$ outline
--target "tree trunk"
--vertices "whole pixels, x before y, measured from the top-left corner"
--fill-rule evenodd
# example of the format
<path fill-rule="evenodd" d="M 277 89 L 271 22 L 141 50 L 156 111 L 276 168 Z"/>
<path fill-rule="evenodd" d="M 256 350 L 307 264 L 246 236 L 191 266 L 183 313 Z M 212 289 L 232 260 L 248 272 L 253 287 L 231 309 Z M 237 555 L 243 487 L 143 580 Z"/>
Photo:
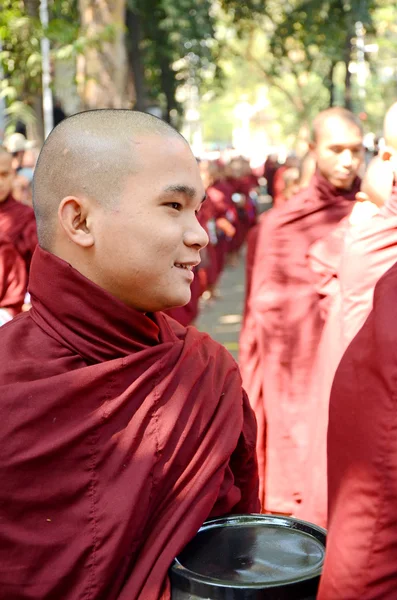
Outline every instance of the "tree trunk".
<path fill-rule="evenodd" d="M 176 107 L 175 95 L 174 78 L 174 73 L 171 68 L 165 56 L 164 58 L 160 58 L 161 78 L 161 84 L 162 90 L 165 96 L 166 102 L 166 109 L 165 113 L 164 118 L 166 122 L 171 123 L 171 113 Z"/>
<path fill-rule="evenodd" d="M 346 39 L 345 56 L 345 65 L 346 69 L 345 80 L 345 86 L 344 103 L 345 107 L 349 110 L 353 110 L 352 93 L 352 89 L 351 74 L 349 70 L 349 66 L 351 61 L 352 49 L 352 39 L 349 32 Z"/>
<path fill-rule="evenodd" d="M 95 0 L 79 0 L 79 5 L 81 16 L 81 26 L 84 33 L 92 45 L 86 48 L 83 56 L 79 56 L 77 66 L 77 74 L 79 94 L 81 98 L 83 108 L 87 109 L 106 108 L 120 108 L 128 106 L 127 97 L 127 73 L 125 41 L 123 28 L 125 21 L 126 0 L 103 0 L 99 2 Z M 107 41 L 100 38 L 107 33 L 109 27 L 113 27 L 114 35 L 109 39 L 107 35 Z"/>
<path fill-rule="evenodd" d="M 335 106 L 336 98 L 336 89 L 334 80 L 334 76 L 335 70 L 337 63 L 334 61 L 331 62 L 328 78 L 328 87 L 330 98 L 330 102 L 329 106 L 331 107 Z"/>
<path fill-rule="evenodd" d="M 140 16 L 127 7 L 126 19 L 127 35 L 126 46 L 127 50 L 128 64 L 133 76 L 135 92 L 135 102 L 134 109 L 144 112 L 148 105 L 144 74 L 143 58 L 140 46 L 142 38 L 142 22 Z"/>

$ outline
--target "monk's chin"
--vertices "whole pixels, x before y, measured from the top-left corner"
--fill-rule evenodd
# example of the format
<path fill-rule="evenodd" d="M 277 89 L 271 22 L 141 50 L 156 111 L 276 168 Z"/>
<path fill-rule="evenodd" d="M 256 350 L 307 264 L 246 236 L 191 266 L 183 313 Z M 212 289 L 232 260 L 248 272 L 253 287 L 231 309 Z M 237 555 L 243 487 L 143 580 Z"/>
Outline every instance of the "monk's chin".
<path fill-rule="evenodd" d="M 351 190 L 353 183 L 354 179 L 348 178 L 350 179 L 336 179 L 330 182 L 338 189 L 349 191 Z"/>
<path fill-rule="evenodd" d="M 167 310 L 180 307 L 187 305 L 190 301 L 191 297 L 191 293 L 187 294 L 183 298 L 182 294 L 179 298 L 175 297 L 175 299 L 169 300 L 169 302 L 166 307 L 165 307 L 161 310 Z"/>

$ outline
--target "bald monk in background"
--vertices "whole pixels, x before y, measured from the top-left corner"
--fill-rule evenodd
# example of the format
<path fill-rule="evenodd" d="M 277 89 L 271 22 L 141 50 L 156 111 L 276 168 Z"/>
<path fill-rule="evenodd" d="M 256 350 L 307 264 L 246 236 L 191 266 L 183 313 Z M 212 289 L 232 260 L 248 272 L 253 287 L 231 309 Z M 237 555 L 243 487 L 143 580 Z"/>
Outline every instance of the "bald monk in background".
<path fill-rule="evenodd" d="M 318 239 L 327 235 L 351 210 L 360 184 L 357 174 L 364 156 L 361 124 L 351 112 L 341 108 L 332 108 L 319 114 L 314 121 L 311 150 L 316 159 L 317 170 L 309 186 L 278 209 L 272 209 L 260 223 L 256 248 L 251 287 L 240 343 L 240 362 L 244 385 L 256 414 L 258 425 L 258 458 L 261 483 L 260 494 L 263 507 L 268 511 L 294 514 L 302 499 L 302 486 L 308 433 L 307 428 L 307 388 L 323 326 L 318 297 L 307 259 L 308 248 Z"/>
<path fill-rule="evenodd" d="M 244 391 L 236 364 L 224 348 L 193 328 L 186 329 L 159 311 L 189 302 L 193 267 L 198 264 L 208 237 L 196 218 L 205 194 L 196 161 L 186 141 L 173 128 L 152 116 L 126 110 L 103 110 L 78 114 L 63 121 L 50 134 L 41 152 L 34 176 L 34 204 L 40 241 L 33 258 L 30 278 L 31 310 L 0 329 L 0 507 L 0 595 L 8 600 L 74 600 L 85 597 L 97 600 L 165 600 L 171 598 L 167 572 L 173 560 L 209 516 L 259 511 L 255 420 Z"/>
<path fill-rule="evenodd" d="M 303 500 L 296 513 L 298 517 L 327 528 L 327 486 L 326 445 L 330 391 L 335 372 L 346 348 L 365 321 L 372 307 L 372 298 L 374 286 L 383 273 L 397 260 L 397 219 L 387 219 L 385 203 L 391 202 L 392 180 L 391 165 L 376 157 L 370 164 L 367 170 L 353 210 L 327 237 L 316 242 L 309 250 L 309 262 L 316 279 L 316 288 L 321 299 L 321 309 L 325 322 L 314 365 L 312 380 L 308 384 L 308 396 L 309 400 L 307 462 L 304 477 Z"/>
<path fill-rule="evenodd" d="M 354 334 L 359 326 L 358 318 L 364 323 L 346 351 L 336 373 L 331 393 L 328 435 L 328 456 L 329 534 L 327 538 L 327 554 L 319 599 L 336 598 L 335 600 L 395 598 L 397 586 L 397 529 L 395 515 L 397 492 L 397 463 L 395 394 L 396 366 L 395 350 L 396 344 L 395 308 L 396 304 L 397 218 L 397 187 L 394 182 L 393 194 L 368 227 L 352 240 L 350 247 L 349 264 L 343 267 L 352 280 L 348 294 L 347 309 L 352 318 L 352 325 L 347 334 Z M 384 129 L 389 163 L 393 169 L 395 183 L 397 170 L 397 103 L 387 112 Z M 368 319 L 363 322 L 371 309 Z"/>
<path fill-rule="evenodd" d="M 12 155 L 7 152 L 4 148 L 0 147 L 0 233 L 8 238 L 13 244 L 25 263 L 27 275 L 28 274 L 33 253 L 37 244 L 37 236 L 35 218 L 34 213 L 32 208 L 16 201 L 13 197 L 12 192 L 13 181 L 15 175 L 12 166 Z"/>

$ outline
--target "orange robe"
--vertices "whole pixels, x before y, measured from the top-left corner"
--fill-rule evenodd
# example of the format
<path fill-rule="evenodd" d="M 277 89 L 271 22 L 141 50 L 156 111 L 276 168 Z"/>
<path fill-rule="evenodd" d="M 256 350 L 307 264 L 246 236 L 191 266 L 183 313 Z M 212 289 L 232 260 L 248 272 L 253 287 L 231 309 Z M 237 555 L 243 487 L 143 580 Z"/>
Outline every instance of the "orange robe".
<path fill-rule="evenodd" d="M 328 437 L 328 469 L 329 525 L 325 563 L 317 600 L 392 600 L 396 597 L 397 583 L 397 538 L 396 515 L 397 483 L 397 434 L 396 386 L 397 368 L 396 354 L 397 340 L 396 324 L 397 288 L 397 263 L 376 284 L 373 299 L 373 309 L 365 323 L 344 354 L 335 376 L 330 401 Z"/>
<path fill-rule="evenodd" d="M 323 325 L 318 296 L 307 258 L 308 249 L 318 239 L 327 235 L 352 209 L 354 197 L 360 185 L 357 179 L 351 192 L 343 192 L 330 185 L 320 174 L 316 174 L 309 187 L 301 192 L 281 208 L 269 211 L 260 223 L 251 288 L 245 323 L 242 333 L 240 362 L 244 385 L 257 416 L 258 428 L 258 457 L 261 482 L 261 500 L 265 508 L 275 512 L 294 513 L 301 500 L 307 439 L 308 386 Z"/>

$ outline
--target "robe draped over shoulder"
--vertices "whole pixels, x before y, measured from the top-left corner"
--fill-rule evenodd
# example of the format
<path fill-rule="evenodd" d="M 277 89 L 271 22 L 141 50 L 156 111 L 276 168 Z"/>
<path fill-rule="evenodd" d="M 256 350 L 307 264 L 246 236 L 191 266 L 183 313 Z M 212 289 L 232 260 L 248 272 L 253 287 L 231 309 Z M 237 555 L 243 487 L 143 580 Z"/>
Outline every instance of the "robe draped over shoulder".
<path fill-rule="evenodd" d="M 259 511 L 255 419 L 242 387 L 237 365 L 224 348 L 194 328 L 185 328 L 161 313 L 144 315 L 123 304 L 58 258 L 37 247 L 32 261 L 30 287 L 32 309 L 0 328 L 0 560 L 0 596 L 9 600 L 73 600 L 84 597 L 99 600 L 154 600 L 170 598 L 167 572 L 174 558 L 195 534 L 207 517 L 234 513 Z"/>
<path fill-rule="evenodd" d="M 262 504 L 268 511 L 294 513 L 302 498 L 302 487 L 307 446 L 308 385 L 324 321 L 321 312 L 320 298 L 314 284 L 314 276 L 309 266 L 307 254 L 311 245 L 317 240 L 327 235 L 351 211 L 359 183 L 358 178 L 349 192 L 337 190 L 317 172 L 309 186 L 281 207 L 270 210 L 259 226 L 250 293 L 240 344 L 241 349 L 240 362 L 244 385 L 257 416 L 258 426 L 258 456 Z"/>
<path fill-rule="evenodd" d="M 331 392 L 328 437 L 328 468 L 329 524 L 326 559 L 318 596 L 318 600 L 367 600 L 394 599 L 397 587 L 397 532 L 395 511 L 397 495 L 397 408 L 396 404 L 397 348 L 396 315 L 397 295 L 397 265 L 394 265 L 380 280 L 375 288 L 372 311 L 362 328 L 347 349 L 337 370 Z"/>

